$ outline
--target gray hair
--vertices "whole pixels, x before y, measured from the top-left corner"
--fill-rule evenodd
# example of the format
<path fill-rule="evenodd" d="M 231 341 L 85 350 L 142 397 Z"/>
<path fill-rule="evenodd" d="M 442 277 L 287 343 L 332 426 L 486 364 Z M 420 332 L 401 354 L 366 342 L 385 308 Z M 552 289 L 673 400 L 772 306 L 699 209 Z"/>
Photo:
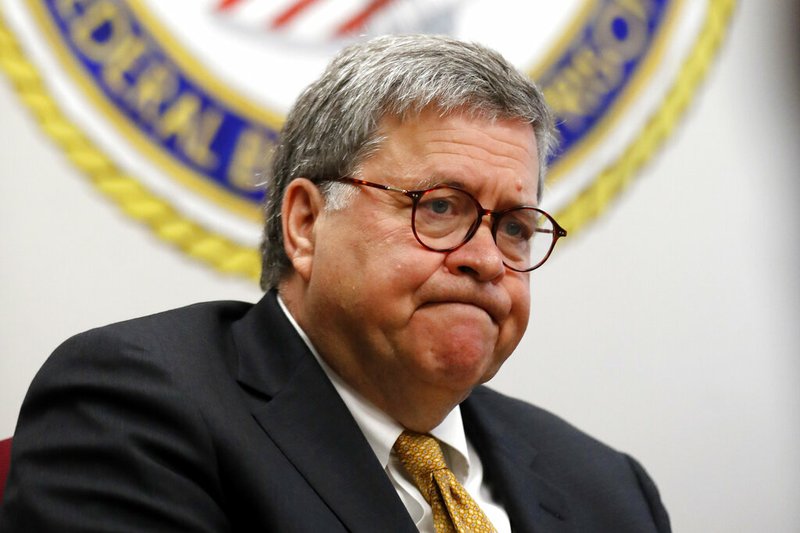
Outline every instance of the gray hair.
<path fill-rule="evenodd" d="M 538 193 L 541 197 L 547 159 L 555 144 L 552 116 L 538 88 L 528 77 L 518 71 L 496 52 L 478 44 L 462 42 L 448 37 L 424 35 L 382 36 L 349 46 L 336 56 L 323 74 L 300 95 L 288 115 L 272 160 L 265 207 L 265 228 L 261 247 L 262 261 L 261 287 L 265 290 L 276 287 L 284 275 L 291 271 L 292 265 L 284 250 L 281 210 L 284 193 L 289 182 L 298 177 L 304 177 L 318 183 L 327 178 L 353 175 L 364 161 L 379 148 L 382 140 L 379 130 L 381 120 L 388 115 L 410 120 L 431 106 L 443 115 L 462 110 L 474 116 L 489 119 L 517 119 L 531 124 L 535 134 L 540 165 Z M 319 187 L 327 200 L 326 209 L 342 205 L 344 200 L 332 191 L 337 184 L 326 182 Z"/>

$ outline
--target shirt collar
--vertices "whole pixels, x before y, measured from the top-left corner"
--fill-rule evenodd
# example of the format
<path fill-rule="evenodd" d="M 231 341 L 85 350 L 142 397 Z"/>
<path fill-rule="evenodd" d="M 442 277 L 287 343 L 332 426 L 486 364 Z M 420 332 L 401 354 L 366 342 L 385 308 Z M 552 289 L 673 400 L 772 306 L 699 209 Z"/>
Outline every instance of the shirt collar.
<path fill-rule="evenodd" d="M 289 321 L 303 340 L 337 391 L 361 430 L 384 470 L 388 467 L 393 445 L 404 429 L 393 419 L 375 406 L 347 383 L 329 366 L 319 354 L 306 334 L 296 321 L 283 302 L 279 294 L 276 300 Z M 456 406 L 439 425 L 431 430 L 430 434 L 446 445 L 442 447 L 448 464 L 458 479 L 465 480 L 469 473 L 469 452 L 460 411 L 460 406 Z"/>

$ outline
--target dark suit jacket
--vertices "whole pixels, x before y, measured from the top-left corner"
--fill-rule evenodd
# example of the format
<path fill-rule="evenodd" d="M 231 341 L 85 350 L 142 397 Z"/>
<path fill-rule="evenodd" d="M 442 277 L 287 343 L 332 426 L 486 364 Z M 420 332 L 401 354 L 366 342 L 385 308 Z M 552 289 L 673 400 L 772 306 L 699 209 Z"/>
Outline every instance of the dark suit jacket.
<path fill-rule="evenodd" d="M 35 379 L 22 407 L 13 447 L 12 466 L 0 520 L 1 532 L 134 531 L 412 532 L 416 529 L 374 454 L 330 382 L 278 306 L 272 292 L 257 304 L 221 302 L 202 304 L 89 331 L 69 340 L 56 350 Z M 547 412 L 481 387 L 461 406 L 467 434 L 479 453 L 495 498 L 505 506 L 515 532 L 644 532 L 669 530 L 669 522 L 654 485 L 636 461 L 603 445 Z"/>

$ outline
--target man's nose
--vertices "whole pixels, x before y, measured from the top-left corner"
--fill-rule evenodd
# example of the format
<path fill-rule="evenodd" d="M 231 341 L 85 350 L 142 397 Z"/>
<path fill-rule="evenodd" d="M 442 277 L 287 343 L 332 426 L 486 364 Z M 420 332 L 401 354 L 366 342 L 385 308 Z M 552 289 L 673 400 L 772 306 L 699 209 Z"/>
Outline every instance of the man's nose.
<path fill-rule="evenodd" d="M 452 273 L 460 273 L 470 275 L 481 281 L 492 281 L 505 275 L 505 266 L 503 262 L 503 256 L 496 244 L 492 235 L 490 221 L 485 219 L 470 240 L 457 249 L 447 253 L 445 264 Z"/>

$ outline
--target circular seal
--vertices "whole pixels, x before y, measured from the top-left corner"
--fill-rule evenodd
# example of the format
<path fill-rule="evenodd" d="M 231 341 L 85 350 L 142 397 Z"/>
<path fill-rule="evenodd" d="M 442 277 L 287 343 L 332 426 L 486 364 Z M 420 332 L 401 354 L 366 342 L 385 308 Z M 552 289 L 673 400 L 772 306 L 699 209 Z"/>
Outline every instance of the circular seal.
<path fill-rule="evenodd" d="M 551 163 L 544 204 L 571 233 L 581 228 L 605 210 L 669 133 L 716 51 L 735 3 L 731 0 L 579 0 L 516 2 L 506 0 L 199 0 L 0 0 L 0 63 L 45 127 L 83 171 L 131 216 L 150 225 L 159 236 L 221 270 L 257 278 L 259 270 L 260 207 L 264 199 L 263 174 L 279 134 L 284 114 L 302 89 L 318 76 L 331 57 L 347 43 L 384 33 L 433 32 L 481 42 L 496 49 L 539 83 L 557 116 L 561 144 Z"/>

